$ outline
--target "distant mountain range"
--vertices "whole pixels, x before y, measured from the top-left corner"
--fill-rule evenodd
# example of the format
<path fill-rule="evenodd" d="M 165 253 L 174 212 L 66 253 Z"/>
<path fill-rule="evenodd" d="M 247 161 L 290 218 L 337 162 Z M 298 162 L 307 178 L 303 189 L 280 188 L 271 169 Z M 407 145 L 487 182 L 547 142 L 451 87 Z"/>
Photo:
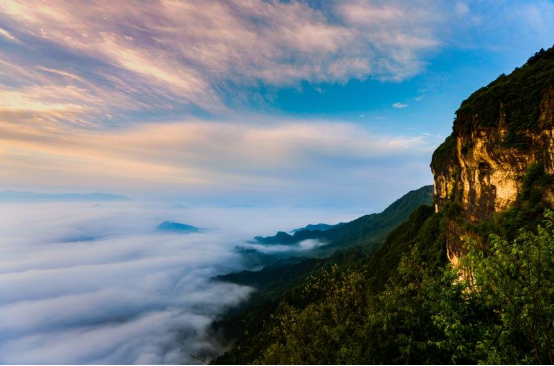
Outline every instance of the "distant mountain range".
<path fill-rule="evenodd" d="M 80 201 L 128 201 L 131 199 L 125 196 L 100 193 L 76 194 L 76 193 L 58 194 L 41 193 L 9 190 L 4 191 L 0 191 L 0 202 L 11 202 L 9 203 L 18 202 L 57 202 Z"/>
<path fill-rule="evenodd" d="M 317 239 L 327 242 L 327 245 L 315 249 L 316 255 L 329 255 L 338 249 L 343 249 L 356 246 L 364 246 L 369 249 L 382 243 L 390 231 L 403 222 L 407 220 L 412 212 L 421 205 L 432 206 L 433 194 L 433 186 L 429 185 L 408 193 L 393 203 L 382 212 L 363 216 L 350 222 L 333 225 L 323 224 L 309 225 L 304 228 L 293 230 L 292 235 L 282 231 L 278 232 L 275 236 L 263 237 L 259 236 L 254 238 L 254 242 L 266 245 L 295 245 L 306 239 Z"/>

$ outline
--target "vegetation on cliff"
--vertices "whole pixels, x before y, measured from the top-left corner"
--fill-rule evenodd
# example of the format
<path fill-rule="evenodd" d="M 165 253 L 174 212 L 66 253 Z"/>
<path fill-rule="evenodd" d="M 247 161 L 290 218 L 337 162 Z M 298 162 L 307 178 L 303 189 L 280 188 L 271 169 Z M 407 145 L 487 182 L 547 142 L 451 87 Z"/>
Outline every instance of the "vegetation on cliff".
<path fill-rule="evenodd" d="M 542 49 L 533 56 L 521 67 L 517 68 L 509 75 L 502 74 L 495 80 L 488 85 L 479 89 L 463 102 L 457 111 L 453 129 L 452 137 L 447 138 L 443 144 L 434 152 L 432 165 L 438 171 L 443 171 L 456 153 L 456 145 L 453 136 L 468 135 L 479 128 L 497 128 L 501 127 L 506 130 L 498 144 L 505 148 L 514 148 L 526 151 L 531 145 L 529 133 L 535 131 L 540 128 L 539 119 L 541 112 L 541 103 L 546 92 L 554 90 L 554 47 L 547 50 Z M 462 153 L 466 153 L 470 146 L 462 146 Z"/>
<path fill-rule="evenodd" d="M 478 127 L 497 127 L 502 120 L 508 132 L 503 140 L 504 145 L 519 148 L 527 148 L 530 142 L 524 133 L 524 131 L 537 128 L 540 114 L 540 104 L 544 93 L 550 88 L 554 88 L 554 47 L 546 51 L 542 49 L 529 59 L 521 68 L 517 68 L 508 76 L 503 74 L 490 84 L 476 91 L 466 100 L 462 104 L 456 114 L 459 123 L 455 123 L 455 129 L 461 129 L 460 133 L 467 133 L 470 129 Z"/>

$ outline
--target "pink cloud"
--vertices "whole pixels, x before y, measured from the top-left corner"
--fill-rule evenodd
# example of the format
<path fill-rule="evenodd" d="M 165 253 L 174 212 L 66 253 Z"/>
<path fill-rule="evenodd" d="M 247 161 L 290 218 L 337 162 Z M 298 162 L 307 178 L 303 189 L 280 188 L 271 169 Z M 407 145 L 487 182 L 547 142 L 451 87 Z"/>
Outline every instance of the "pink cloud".
<path fill-rule="evenodd" d="M 5 182 L 18 180 L 30 184 L 39 180 L 44 185 L 54 185 L 61 180 L 71 182 L 74 186 L 85 187 L 90 184 L 111 187 L 120 186 L 130 190 L 148 187 L 153 190 L 175 190 L 195 187 L 236 189 L 246 186 L 276 187 L 290 184 L 295 172 L 308 171 L 317 174 L 326 171 L 339 176 L 340 166 L 322 166 L 322 161 L 327 159 L 356 162 L 398 156 L 428 154 L 433 144 L 422 137 L 382 136 L 373 134 L 363 127 L 346 123 L 319 121 L 311 123 L 291 120 L 268 121 L 264 124 L 231 122 L 183 122 L 150 124 L 108 131 L 71 131 L 61 128 L 15 128 L 14 123 L 0 119 L 0 138 L 3 154 L 0 160 L 0 170 Z"/>
<path fill-rule="evenodd" d="M 2 42 L 9 42 L 19 52 L 0 51 L 0 170 L 6 184 L 52 186 L 66 182 L 79 186 L 131 187 L 137 190 L 207 186 L 222 189 L 221 181 L 232 188 L 285 186 L 305 179 L 301 173 L 324 163 L 323 157 L 356 163 L 399 153 L 427 151 L 425 142 L 418 138 L 376 136 L 361 128 L 344 123 L 288 121 L 277 121 L 267 116 L 255 116 L 257 123 L 244 122 L 252 113 L 233 110 L 226 102 L 228 84 L 236 87 L 230 92 L 239 96 L 255 90 L 260 83 L 276 88 L 300 86 L 302 82 L 344 83 L 352 79 L 402 80 L 419 72 L 423 66 L 423 54 L 439 45 L 434 34 L 437 14 L 403 3 L 364 1 L 326 2 L 322 10 L 300 1 L 232 0 L 162 0 L 137 3 L 105 0 L 87 1 L 38 0 L 31 6 L 20 0 L 0 1 L 0 22 Z M 210 122 L 195 120 L 189 112 L 194 109 L 206 111 L 215 116 Z M 322 167 L 318 174 L 340 176 L 332 167 Z M 157 119 L 157 123 L 140 122 L 136 116 Z M 186 121 L 172 124 L 168 120 Z"/>
<path fill-rule="evenodd" d="M 301 81 L 316 82 L 344 82 L 352 78 L 363 79 L 369 77 L 398 80 L 414 75 L 422 69 L 421 52 L 435 48 L 438 43 L 433 32 L 436 15 L 407 5 L 395 4 L 374 5 L 372 1 L 351 1 L 326 4 L 329 15 L 304 3 L 256 0 L 191 0 L 187 1 L 167 0 L 144 2 L 140 4 L 99 0 L 90 2 L 50 0 L 34 2 L 32 7 L 20 0 L 5 0 L 0 3 L 0 22 L 13 32 L 4 31 L 13 38 L 33 38 L 45 44 L 52 43 L 70 53 L 102 63 L 107 67 L 90 66 L 86 75 L 59 70 L 50 73 L 71 83 L 80 83 L 84 77 L 90 84 L 100 88 L 99 79 L 111 82 L 112 93 L 126 94 L 139 101 L 135 107 L 139 109 L 146 104 L 194 105 L 213 112 L 221 112 L 227 109 L 216 89 L 218 84 L 231 81 L 236 84 L 253 85 L 260 81 L 277 86 L 291 86 Z M 47 71 L 51 68 L 25 60 L 29 64 Z M 143 95 L 153 96 L 147 102 Z"/>

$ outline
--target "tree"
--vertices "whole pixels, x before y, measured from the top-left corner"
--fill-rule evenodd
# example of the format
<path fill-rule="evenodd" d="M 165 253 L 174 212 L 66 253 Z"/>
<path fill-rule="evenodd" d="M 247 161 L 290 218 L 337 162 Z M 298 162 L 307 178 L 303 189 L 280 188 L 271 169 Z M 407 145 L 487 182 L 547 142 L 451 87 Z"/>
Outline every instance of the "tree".
<path fill-rule="evenodd" d="M 547 210 L 543 224 L 538 226 L 536 233 L 522 230 L 514 241 L 510 242 L 496 235 L 490 236 L 490 250 L 479 250 L 474 244 L 469 254 L 463 261 L 463 265 L 472 276 L 468 284 L 473 298 L 479 298 L 486 307 L 494 308 L 499 320 L 489 331 L 481 343 L 482 348 L 489 350 L 486 363 L 547 363 L 554 364 L 553 340 L 554 336 L 554 212 Z"/>

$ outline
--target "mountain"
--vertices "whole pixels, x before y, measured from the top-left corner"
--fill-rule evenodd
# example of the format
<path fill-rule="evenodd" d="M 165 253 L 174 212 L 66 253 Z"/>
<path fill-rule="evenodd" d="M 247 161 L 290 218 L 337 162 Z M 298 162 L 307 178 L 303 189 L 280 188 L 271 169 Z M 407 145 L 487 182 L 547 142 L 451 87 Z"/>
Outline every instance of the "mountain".
<path fill-rule="evenodd" d="M 290 283 L 305 277 L 318 267 L 327 262 L 326 259 L 299 257 L 295 257 L 278 260 L 260 270 L 254 271 L 246 270 L 239 272 L 216 276 L 212 280 L 223 282 L 228 282 L 253 287 L 258 290 L 257 295 L 261 293 L 269 293 L 273 291 L 279 292 L 284 288 L 288 287 Z"/>
<path fill-rule="evenodd" d="M 393 203 L 382 212 L 363 216 L 350 222 L 327 227 L 326 230 L 308 229 L 294 231 L 293 235 L 280 231 L 275 236 L 267 237 L 259 237 L 253 238 L 257 243 L 268 245 L 278 244 L 285 245 L 294 245 L 308 239 L 318 239 L 328 244 L 314 250 L 319 255 L 328 255 L 339 248 L 343 249 L 356 246 L 364 246 L 370 249 L 383 242 L 387 235 L 394 227 L 407 220 L 410 214 L 421 205 L 432 205 L 433 195 L 433 186 L 425 186 L 419 189 L 411 191 Z"/>
<path fill-rule="evenodd" d="M 373 251 L 362 250 L 352 244 L 366 242 L 374 235 L 375 215 L 369 215 L 325 232 L 331 244 L 341 249 L 328 258 L 313 258 L 290 263 L 275 263 L 259 271 L 248 271 L 222 276 L 217 279 L 256 287 L 257 291 L 248 302 L 230 311 L 213 324 L 213 332 L 229 350 L 213 360 L 217 364 L 554 364 L 554 293 L 554 212 L 549 210 L 554 201 L 554 49 L 540 51 L 509 75 L 502 76 L 464 101 L 457 113 L 452 135 L 434 152 L 431 165 L 435 188 L 435 207 L 421 206 L 387 235 L 382 245 L 372 246 Z M 391 218 L 412 207 L 399 201 L 380 214 Z M 309 230 L 286 236 L 279 232 L 278 239 L 293 241 L 298 234 L 309 235 Z M 332 234 L 342 230 L 342 238 L 332 238 Z"/>
<path fill-rule="evenodd" d="M 157 226 L 156 230 L 158 231 L 176 233 L 195 233 L 201 231 L 198 228 L 191 225 L 170 221 L 165 221 L 163 222 Z"/>
<path fill-rule="evenodd" d="M 452 262 L 457 263 L 464 251 L 460 238 L 469 237 L 476 239 L 489 237 L 493 225 L 505 235 L 513 237 L 519 227 L 534 228 L 541 219 L 544 208 L 554 205 L 554 187 L 551 180 L 554 170 L 553 132 L 554 128 L 554 47 L 546 51 L 542 50 L 529 59 L 521 68 L 517 68 L 509 75 L 502 75 L 485 87 L 478 90 L 462 103 L 456 114 L 452 133 L 440 147 L 434 152 L 431 165 L 436 191 L 436 210 L 448 213 L 448 253 Z"/>
<path fill-rule="evenodd" d="M 77 201 L 128 201 L 131 199 L 125 196 L 100 193 L 78 194 L 69 193 L 67 194 L 56 194 L 40 193 L 20 191 L 6 190 L 0 192 L 0 202 L 54 202 Z"/>
<path fill-rule="evenodd" d="M 345 223 L 341 223 L 334 225 L 332 225 L 321 223 L 317 224 L 310 224 L 305 227 L 297 229 L 292 230 L 291 232 L 294 233 L 301 231 L 307 230 L 308 231 L 325 231 L 339 225 L 343 225 Z"/>
<path fill-rule="evenodd" d="M 316 233 L 316 234 L 303 231 L 297 233 L 303 233 L 298 235 L 296 232 L 294 236 L 282 231 L 278 231 L 276 235 L 268 237 L 255 236 L 254 241 L 261 244 L 272 245 L 291 245 L 296 244 L 303 240 L 313 238 L 314 235 L 318 235 L 320 233 Z"/>

